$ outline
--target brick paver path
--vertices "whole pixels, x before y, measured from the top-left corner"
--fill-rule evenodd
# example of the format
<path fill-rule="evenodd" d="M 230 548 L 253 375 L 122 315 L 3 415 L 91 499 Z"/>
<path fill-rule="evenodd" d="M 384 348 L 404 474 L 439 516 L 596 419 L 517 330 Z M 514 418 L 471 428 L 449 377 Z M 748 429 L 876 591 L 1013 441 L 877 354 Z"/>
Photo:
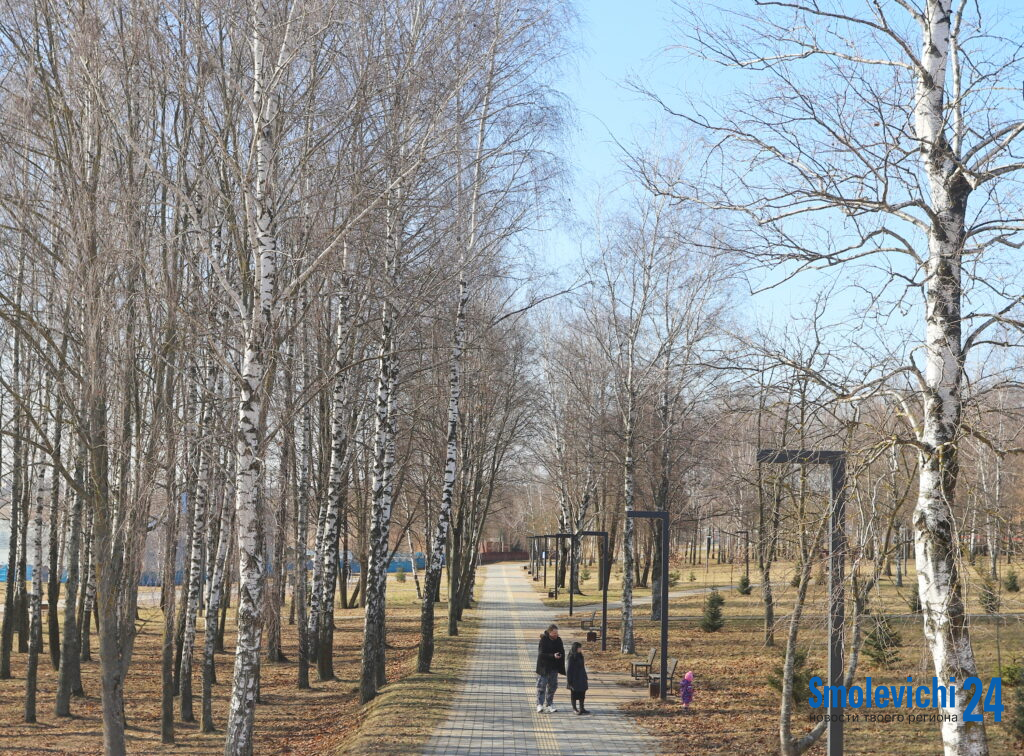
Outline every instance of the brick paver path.
<path fill-rule="evenodd" d="M 461 688 L 454 692 L 448 719 L 435 731 L 425 751 L 429 756 L 483 754 L 506 756 L 525 756 L 535 754 L 577 756 L 588 755 L 657 754 L 657 740 L 643 731 L 616 708 L 619 702 L 637 696 L 637 691 L 618 686 L 606 676 L 589 670 L 590 684 L 586 704 L 591 716 L 577 716 L 572 710 L 564 677 L 560 677 L 555 702 L 558 712 L 552 714 L 536 713 L 536 650 L 540 634 L 559 611 L 546 608 L 529 582 L 520 564 L 487 565 L 483 594 L 475 610 L 483 620 Z M 567 649 L 578 632 L 566 624 L 559 628 Z"/>

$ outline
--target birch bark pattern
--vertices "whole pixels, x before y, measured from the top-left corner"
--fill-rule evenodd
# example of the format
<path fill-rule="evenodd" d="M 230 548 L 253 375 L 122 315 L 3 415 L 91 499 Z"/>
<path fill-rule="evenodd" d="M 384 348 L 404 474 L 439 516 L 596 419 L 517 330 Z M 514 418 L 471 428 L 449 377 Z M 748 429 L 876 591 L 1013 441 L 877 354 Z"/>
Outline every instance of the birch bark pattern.
<path fill-rule="evenodd" d="M 295 537 L 296 569 L 294 596 L 297 618 L 298 644 L 299 642 L 297 684 L 298 689 L 309 689 L 309 676 L 308 672 L 311 650 L 306 603 L 307 579 L 307 516 L 309 504 L 308 494 L 311 444 L 311 411 L 307 404 L 302 410 L 301 439 L 299 458 L 298 490 L 296 494 L 296 533 Z M 303 354 L 303 386 L 308 385 L 307 359 Z"/>
<path fill-rule="evenodd" d="M 935 673 L 942 681 L 954 677 L 958 685 L 978 673 L 965 616 L 962 582 L 957 565 L 958 548 L 951 505 L 954 499 L 958 473 L 957 447 L 962 411 L 962 379 L 964 359 L 961 329 L 962 282 L 961 271 L 968 197 L 972 191 L 946 135 L 945 92 L 950 46 L 951 0 L 927 0 L 920 22 L 923 34 L 914 105 L 914 123 L 931 200 L 932 219 L 928 229 L 928 253 L 926 264 L 925 358 L 923 427 L 921 437 L 919 493 L 913 516 L 918 585 L 924 617 L 924 633 L 931 652 Z M 941 732 L 946 756 L 984 756 L 988 751 L 984 722 L 964 722 L 962 713 L 968 697 L 959 689 L 955 705 L 943 710 L 956 716 L 957 722 L 942 721 Z"/>
<path fill-rule="evenodd" d="M 319 588 L 320 594 L 314 603 L 310 624 L 310 638 L 317 641 L 318 678 L 322 681 L 334 679 L 333 662 L 333 608 L 338 569 L 339 518 L 348 483 L 347 472 L 348 435 L 346 413 L 349 380 L 345 364 L 348 345 L 350 322 L 348 281 L 346 275 L 342 282 L 339 300 L 334 363 L 336 374 L 333 388 L 331 422 L 331 451 L 327 500 L 320 546 L 322 550 L 320 556 L 319 581 L 314 580 L 314 589 Z"/>
<path fill-rule="evenodd" d="M 632 349 L 630 349 L 629 363 L 627 367 L 626 403 L 624 435 L 625 435 L 625 451 L 623 464 L 624 508 L 627 515 L 624 519 L 623 528 L 622 634 L 620 650 L 623 654 L 635 654 L 635 644 L 633 632 L 633 607 L 632 603 L 634 572 L 634 520 L 627 514 L 633 510 L 635 487 L 634 437 L 635 391 L 633 384 L 633 364 Z"/>
<path fill-rule="evenodd" d="M 374 465 L 372 487 L 372 505 L 369 558 L 366 569 L 365 616 L 361 661 L 360 702 L 364 704 L 373 699 L 384 682 L 384 663 L 386 584 L 389 549 L 389 535 L 392 507 L 392 477 L 395 453 L 393 424 L 398 365 L 392 337 L 394 324 L 390 306 L 385 301 L 381 342 L 378 363 L 379 370 L 375 409 Z"/>
<path fill-rule="evenodd" d="M 24 721 L 28 723 L 36 723 L 36 703 L 38 663 L 42 642 L 42 621 L 41 614 L 43 551 L 43 513 L 47 496 L 46 469 L 40 460 L 35 496 L 33 539 L 32 589 L 30 600 L 29 651 L 26 679 L 26 695 L 24 709 Z"/>
<path fill-rule="evenodd" d="M 204 445 L 200 452 L 200 458 L 195 495 L 192 510 L 192 531 L 188 596 L 186 607 L 185 626 L 179 677 L 180 713 L 182 721 L 192 723 L 195 719 L 193 710 L 192 691 L 192 663 L 203 570 L 203 547 L 206 530 L 206 513 L 210 463 L 210 450 Z M 202 438 L 207 429 L 208 411 L 208 400 L 206 400 L 197 436 Z"/>
<path fill-rule="evenodd" d="M 449 386 L 450 390 L 447 425 L 447 449 L 441 501 L 425 576 L 421 608 L 421 634 L 417 667 L 419 673 L 430 673 L 434 648 L 434 597 L 439 589 L 451 515 L 457 470 L 459 405 L 461 392 L 461 365 L 465 325 L 465 310 L 468 299 L 467 281 L 462 276 L 459 286 L 459 297 L 452 346 Z"/>
<path fill-rule="evenodd" d="M 260 484 L 263 427 L 261 387 L 265 372 L 265 350 L 269 341 L 273 318 L 273 302 L 277 270 L 277 241 L 275 233 L 273 204 L 269 195 L 273 129 L 277 114 L 276 95 L 266 87 L 273 74 L 267 68 L 266 38 L 269 24 L 267 9 L 258 0 L 254 5 L 254 30 L 251 44 L 254 64 L 253 95 L 255 180 L 252 195 L 254 217 L 255 255 L 257 264 L 256 295 L 247 327 L 240 385 L 235 492 L 239 575 L 237 621 L 238 626 L 231 702 L 227 725 L 224 756 L 250 756 L 253 751 L 253 730 L 258 690 L 259 656 L 261 641 L 261 602 L 263 586 L 263 552 L 260 541 Z"/>
<path fill-rule="evenodd" d="M 201 728 L 202 732 L 214 732 L 214 727 L 212 712 L 212 687 L 214 683 L 218 614 L 222 601 L 226 567 L 234 517 L 234 510 L 226 501 L 221 509 L 220 525 L 211 581 L 209 600 L 206 607 L 202 669 L 202 711 Z"/>

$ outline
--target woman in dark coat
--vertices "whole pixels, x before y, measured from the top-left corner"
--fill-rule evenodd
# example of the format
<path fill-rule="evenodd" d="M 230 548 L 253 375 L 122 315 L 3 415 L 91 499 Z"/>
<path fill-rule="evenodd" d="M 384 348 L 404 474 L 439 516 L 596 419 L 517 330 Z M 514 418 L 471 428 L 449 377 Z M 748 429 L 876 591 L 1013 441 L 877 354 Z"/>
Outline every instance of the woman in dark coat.
<path fill-rule="evenodd" d="M 559 674 L 566 675 L 563 641 L 558 637 L 558 627 L 552 623 L 540 638 L 536 669 L 538 677 L 537 686 L 537 713 L 544 711 L 551 713 L 558 711 L 553 705 L 553 697 L 557 686 Z"/>
<path fill-rule="evenodd" d="M 581 643 L 575 642 L 568 656 L 567 677 L 567 687 L 570 689 L 573 709 L 580 715 L 585 715 L 591 713 L 584 708 L 585 695 L 588 688 L 588 678 Z M 577 710 L 577 701 L 579 705 Z"/>

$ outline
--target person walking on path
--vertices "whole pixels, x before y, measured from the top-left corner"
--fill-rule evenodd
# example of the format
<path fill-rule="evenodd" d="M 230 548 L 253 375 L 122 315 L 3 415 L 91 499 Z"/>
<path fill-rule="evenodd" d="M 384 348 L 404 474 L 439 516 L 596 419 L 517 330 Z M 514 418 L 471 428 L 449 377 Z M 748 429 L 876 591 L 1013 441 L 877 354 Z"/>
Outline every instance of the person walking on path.
<path fill-rule="evenodd" d="M 571 692 L 571 697 L 573 710 L 579 715 L 586 715 L 591 713 L 585 709 L 584 703 L 586 692 L 588 688 L 588 677 L 581 643 L 574 642 L 567 658 L 567 686 Z"/>
<path fill-rule="evenodd" d="M 557 710 L 553 705 L 553 697 L 558 684 L 558 674 L 566 675 L 563 641 L 559 638 L 557 625 L 551 624 L 540 637 L 536 669 L 537 679 L 537 712 L 555 713 Z"/>

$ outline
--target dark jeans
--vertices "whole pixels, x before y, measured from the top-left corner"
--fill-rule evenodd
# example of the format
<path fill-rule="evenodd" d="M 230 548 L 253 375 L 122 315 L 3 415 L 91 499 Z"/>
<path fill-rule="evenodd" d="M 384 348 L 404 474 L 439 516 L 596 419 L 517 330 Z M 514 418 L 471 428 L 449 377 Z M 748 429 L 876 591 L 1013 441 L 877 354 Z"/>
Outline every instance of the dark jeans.
<path fill-rule="evenodd" d="M 552 705 L 553 697 L 558 685 L 558 674 L 557 670 L 552 670 L 542 675 L 538 675 L 537 684 L 537 706 L 548 706 Z"/>

